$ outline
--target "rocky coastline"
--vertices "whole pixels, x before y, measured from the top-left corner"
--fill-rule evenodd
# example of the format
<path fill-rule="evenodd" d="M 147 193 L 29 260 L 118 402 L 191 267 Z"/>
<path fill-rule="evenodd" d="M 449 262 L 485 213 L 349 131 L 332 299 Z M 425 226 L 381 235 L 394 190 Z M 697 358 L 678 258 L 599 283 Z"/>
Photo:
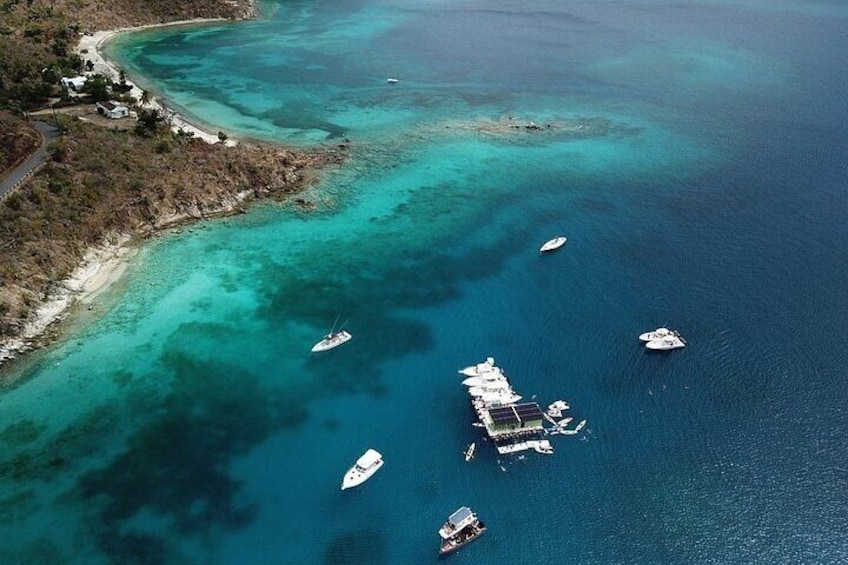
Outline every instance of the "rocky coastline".
<path fill-rule="evenodd" d="M 220 142 L 220 138 L 177 116 L 171 123 L 177 133 L 165 141 L 139 139 L 130 132 L 107 132 L 95 125 L 74 120 L 61 148 L 63 157 L 48 164 L 0 208 L 5 231 L 0 260 L 8 263 L 24 258 L 19 269 L 5 270 L 0 298 L 0 366 L 26 352 L 44 346 L 61 334 L 61 321 L 74 306 L 88 301 L 119 278 L 141 242 L 166 230 L 205 219 L 244 213 L 251 202 L 263 199 L 290 200 L 305 211 L 311 209 L 308 197 L 290 198 L 316 183 L 319 171 L 344 159 L 345 151 L 338 148 L 299 150 L 261 144 Z M 95 157 L 86 157 L 94 146 L 109 152 L 109 142 L 118 137 L 113 153 L 123 151 L 118 165 L 127 178 L 116 178 L 100 169 Z M 59 199 L 63 192 L 83 192 L 86 208 L 75 216 L 58 218 L 45 212 L 66 205 Z M 114 69 L 95 48 L 103 39 L 118 31 L 83 34 L 79 49 L 105 68 Z M 224 14 L 228 19 L 255 17 L 254 2 L 212 2 L 238 11 Z M 49 226 L 49 235 L 40 236 L 28 228 L 33 224 Z M 148 27 L 148 15 L 125 23 Z M 53 226 L 72 224 L 72 228 L 56 233 Z M 173 25 L 165 20 L 152 25 Z M 214 10 L 203 16 L 216 17 Z"/>

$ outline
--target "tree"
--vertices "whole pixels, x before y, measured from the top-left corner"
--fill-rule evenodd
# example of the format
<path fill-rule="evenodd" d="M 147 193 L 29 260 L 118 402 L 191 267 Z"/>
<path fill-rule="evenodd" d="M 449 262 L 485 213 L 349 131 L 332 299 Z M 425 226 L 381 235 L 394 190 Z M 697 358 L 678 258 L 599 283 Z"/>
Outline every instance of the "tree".
<path fill-rule="evenodd" d="M 160 112 L 156 109 L 141 109 L 138 115 L 138 119 L 135 130 L 139 134 L 148 137 L 152 136 L 157 133 L 157 132 L 164 120 Z"/>
<path fill-rule="evenodd" d="M 148 105 L 151 101 L 152 97 L 151 93 L 147 90 L 142 90 L 141 99 L 140 97 L 140 102 L 142 106 Z"/>
<path fill-rule="evenodd" d="M 98 74 L 90 77 L 86 82 L 82 90 L 90 94 L 94 102 L 101 102 L 109 99 L 110 97 L 108 86 L 108 82 L 105 76 Z"/>
<path fill-rule="evenodd" d="M 227 140 L 228 138 L 227 134 L 222 131 L 219 131 L 217 135 L 219 142 L 220 143 L 224 144 Z"/>

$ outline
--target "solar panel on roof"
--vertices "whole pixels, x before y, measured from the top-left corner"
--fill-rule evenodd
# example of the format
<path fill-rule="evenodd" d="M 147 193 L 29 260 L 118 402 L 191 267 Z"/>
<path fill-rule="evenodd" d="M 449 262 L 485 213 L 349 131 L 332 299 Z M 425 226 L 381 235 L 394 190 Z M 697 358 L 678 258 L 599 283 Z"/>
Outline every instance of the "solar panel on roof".
<path fill-rule="evenodd" d="M 516 412 L 522 421 L 534 420 L 542 418 L 542 412 L 537 403 L 526 403 L 514 406 Z"/>
<path fill-rule="evenodd" d="M 472 511 L 467 507 L 462 507 L 449 516 L 449 522 L 455 527 L 461 525 L 463 521 L 467 519 L 472 515 Z"/>
<path fill-rule="evenodd" d="M 520 421 L 512 407 L 508 406 L 506 407 L 502 407 L 489 409 L 489 414 L 495 424 L 499 424 L 517 423 Z"/>

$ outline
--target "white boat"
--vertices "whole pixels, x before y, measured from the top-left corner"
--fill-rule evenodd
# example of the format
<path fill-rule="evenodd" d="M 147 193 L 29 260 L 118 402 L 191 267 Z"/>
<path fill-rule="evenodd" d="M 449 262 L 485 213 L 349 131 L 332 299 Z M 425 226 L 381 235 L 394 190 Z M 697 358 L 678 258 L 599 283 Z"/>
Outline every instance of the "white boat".
<path fill-rule="evenodd" d="M 540 249 L 540 253 L 544 253 L 552 251 L 557 249 L 563 246 L 566 242 L 567 238 L 563 236 L 559 236 L 545 242 Z"/>
<path fill-rule="evenodd" d="M 563 427 L 567 425 L 572 421 L 573 421 L 573 417 L 567 417 L 565 418 L 560 420 L 555 424 L 559 427 Z"/>
<path fill-rule="evenodd" d="M 642 333 L 639 337 L 640 341 L 647 342 L 663 338 L 673 334 L 673 331 L 669 329 L 664 327 L 660 327 L 653 331 L 649 332 Z"/>
<path fill-rule="evenodd" d="M 532 447 L 537 453 L 544 454 L 553 454 L 554 450 L 552 444 L 547 440 L 540 440 L 535 443 Z"/>
<path fill-rule="evenodd" d="M 465 462 L 469 461 L 474 457 L 476 450 L 476 443 L 472 442 L 466 449 L 464 452 Z"/>
<path fill-rule="evenodd" d="M 370 447 L 346 473 L 341 486 L 341 490 L 345 490 L 360 485 L 370 478 L 383 466 L 384 462 L 380 453 Z"/>
<path fill-rule="evenodd" d="M 487 407 L 503 406 L 519 402 L 522 398 L 522 396 L 516 394 L 511 391 L 487 391 L 478 397 Z"/>
<path fill-rule="evenodd" d="M 438 531 L 440 538 L 440 548 L 439 552 L 440 556 L 448 554 L 460 548 L 474 540 L 487 531 L 486 524 L 479 520 L 474 512 L 469 507 L 461 507 L 451 515 Z"/>
<path fill-rule="evenodd" d="M 562 412 L 569 409 L 571 407 L 563 400 L 557 400 L 548 406 L 547 410 L 547 414 L 552 417 L 559 418 L 562 416 Z"/>
<path fill-rule="evenodd" d="M 391 84 L 395 84 L 399 82 L 399 79 L 394 77 L 388 77 L 387 79 L 387 83 Z"/>
<path fill-rule="evenodd" d="M 458 371 L 461 374 L 471 377 L 480 376 L 491 372 L 496 368 L 494 364 L 495 362 L 494 357 L 488 357 L 485 362 L 463 368 Z"/>
<path fill-rule="evenodd" d="M 678 335 L 670 335 L 663 338 L 650 341 L 645 344 L 645 347 L 650 350 L 662 351 L 685 347 L 685 343 Z"/>
<path fill-rule="evenodd" d="M 313 346 L 311 350 L 313 352 L 320 352 L 332 349 L 348 341 L 352 338 L 351 334 L 345 330 L 341 330 L 338 332 L 331 332 L 323 337 L 324 338 Z"/>
<path fill-rule="evenodd" d="M 501 383 L 508 383 L 508 381 L 504 375 L 496 372 L 493 372 L 488 375 L 483 375 L 474 377 L 470 377 L 462 381 L 462 384 L 468 387 L 484 387 Z"/>
<path fill-rule="evenodd" d="M 504 382 L 502 383 L 491 383 L 485 386 L 476 386 L 468 388 L 468 393 L 473 397 L 480 397 L 487 393 L 495 392 L 499 393 L 504 392 L 511 392 L 510 383 Z"/>

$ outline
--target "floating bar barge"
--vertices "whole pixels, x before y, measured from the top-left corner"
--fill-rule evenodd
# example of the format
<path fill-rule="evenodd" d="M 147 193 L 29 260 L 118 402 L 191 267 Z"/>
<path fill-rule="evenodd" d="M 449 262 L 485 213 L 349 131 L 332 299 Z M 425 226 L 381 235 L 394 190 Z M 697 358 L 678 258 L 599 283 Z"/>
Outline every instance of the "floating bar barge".
<path fill-rule="evenodd" d="M 522 397 L 516 394 L 505 373 L 498 367 L 494 365 L 494 359 L 490 357 L 486 362 L 460 370 L 460 374 L 471 375 L 489 378 L 491 383 L 473 387 L 469 391 L 472 397 L 472 405 L 480 422 L 476 426 L 485 428 L 487 434 L 492 440 L 500 454 L 507 454 L 532 449 L 540 453 L 553 454 L 553 448 L 548 440 L 544 438 L 547 432 L 544 427 L 545 416 L 538 404 L 534 402 L 519 403 Z"/>

